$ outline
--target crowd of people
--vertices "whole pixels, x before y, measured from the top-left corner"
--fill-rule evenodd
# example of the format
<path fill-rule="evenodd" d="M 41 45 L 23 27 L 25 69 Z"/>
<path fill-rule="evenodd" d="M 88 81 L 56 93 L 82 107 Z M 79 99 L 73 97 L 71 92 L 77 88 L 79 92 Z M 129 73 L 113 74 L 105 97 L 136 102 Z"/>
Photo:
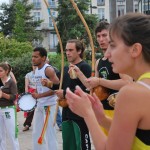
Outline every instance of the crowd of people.
<path fill-rule="evenodd" d="M 56 69 L 47 62 L 47 52 L 45 48 L 39 47 L 34 48 L 32 55 L 32 64 L 33 70 L 25 75 L 25 92 L 29 92 L 32 96 L 37 101 L 37 105 L 33 111 L 27 112 L 27 116 L 23 125 L 23 131 L 28 131 L 31 125 L 33 118 L 33 123 L 32 140 L 33 150 L 58 150 L 58 143 L 56 135 L 56 129 L 54 125 L 55 117 L 57 113 L 57 126 L 62 130 L 63 150 L 91 150 L 91 137 L 96 150 L 150 150 L 150 120 L 149 116 L 150 110 L 150 51 L 150 16 L 137 13 L 130 13 L 117 18 L 110 24 L 105 21 L 99 22 L 95 29 L 95 35 L 98 43 L 103 53 L 103 57 L 98 59 L 95 63 L 95 77 L 91 77 L 91 68 L 89 64 L 83 60 L 83 56 L 85 48 L 83 42 L 77 39 L 71 39 L 67 41 L 65 54 L 69 65 L 65 65 L 63 80 L 62 89 L 58 89 L 60 81 Z M 16 98 L 17 90 L 17 82 L 12 72 L 10 65 L 6 63 L 0 63 L 0 120 L 1 124 L 0 129 L 0 150 L 6 150 L 6 131 L 9 136 L 13 150 L 19 150 L 16 114 L 14 102 Z M 99 87 L 106 90 L 107 95 L 104 99 L 100 98 L 94 90 Z M 114 107 L 110 106 L 108 102 L 108 97 L 117 92 L 114 102 Z M 62 109 L 62 117 L 59 109 L 57 110 L 57 101 L 62 100 L 66 105 Z"/>

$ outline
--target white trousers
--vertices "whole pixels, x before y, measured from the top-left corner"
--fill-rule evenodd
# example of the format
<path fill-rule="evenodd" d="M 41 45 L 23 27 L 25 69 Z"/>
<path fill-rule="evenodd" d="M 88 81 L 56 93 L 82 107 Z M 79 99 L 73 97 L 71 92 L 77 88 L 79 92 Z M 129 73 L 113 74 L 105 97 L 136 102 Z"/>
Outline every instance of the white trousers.
<path fill-rule="evenodd" d="M 44 107 L 37 107 L 35 110 L 34 114 L 33 129 L 33 136 L 32 134 L 33 142 L 33 150 L 58 150 L 58 145 L 57 141 L 56 132 L 55 126 L 53 127 L 55 111 L 56 111 L 56 105 L 52 105 L 54 106 L 50 106 L 50 113 L 47 127 L 43 141 L 43 143 L 41 144 L 38 143 L 38 140 L 41 134 L 45 119 L 46 115 L 46 111 L 45 111 Z"/>
<path fill-rule="evenodd" d="M 16 110 L 14 106 L 10 106 L 12 107 L 0 108 L 0 150 L 6 150 L 6 133 L 7 133 L 9 140 L 10 138 L 10 143 L 12 148 L 10 149 L 14 150 L 18 150 L 20 149 L 19 146 L 18 137 L 17 139 L 18 133 L 17 125 L 16 116 Z"/>

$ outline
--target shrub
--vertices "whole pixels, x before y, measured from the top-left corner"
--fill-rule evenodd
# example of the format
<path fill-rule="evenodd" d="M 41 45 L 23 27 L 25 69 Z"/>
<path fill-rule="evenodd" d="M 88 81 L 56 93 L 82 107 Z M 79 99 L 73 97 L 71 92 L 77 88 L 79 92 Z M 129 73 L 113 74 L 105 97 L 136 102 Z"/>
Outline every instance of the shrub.
<path fill-rule="evenodd" d="M 3 61 L 5 57 L 6 58 L 13 58 L 20 57 L 20 56 L 29 52 L 32 52 L 32 48 L 33 50 L 31 43 L 29 42 L 17 42 L 17 41 L 13 39 L 9 39 L 2 36 L 0 41 L 0 61 Z"/>
<path fill-rule="evenodd" d="M 62 65 L 61 54 L 59 53 L 55 53 L 49 52 L 48 55 L 49 60 L 51 65 L 59 69 L 60 71 L 61 69 L 61 63 Z M 67 62 L 65 55 L 64 58 L 64 65 L 68 63 Z"/>

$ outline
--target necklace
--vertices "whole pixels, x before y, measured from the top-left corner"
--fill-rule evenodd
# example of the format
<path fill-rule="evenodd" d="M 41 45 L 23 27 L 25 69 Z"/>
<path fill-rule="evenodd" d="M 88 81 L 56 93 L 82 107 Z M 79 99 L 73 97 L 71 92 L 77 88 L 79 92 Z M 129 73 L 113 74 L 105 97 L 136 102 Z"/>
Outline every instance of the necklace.
<path fill-rule="evenodd" d="M 150 72 L 149 72 L 142 74 L 138 79 L 138 81 L 143 79 L 150 78 Z"/>

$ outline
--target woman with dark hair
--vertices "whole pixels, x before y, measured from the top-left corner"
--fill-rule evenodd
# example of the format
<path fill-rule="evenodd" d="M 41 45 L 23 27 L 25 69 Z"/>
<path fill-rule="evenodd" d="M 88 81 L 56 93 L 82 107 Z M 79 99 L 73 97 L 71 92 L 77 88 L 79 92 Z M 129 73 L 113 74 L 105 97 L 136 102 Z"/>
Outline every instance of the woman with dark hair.
<path fill-rule="evenodd" d="M 12 146 L 12 150 L 19 150 L 19 144 L 17 136 L 18 132 L 17 125 L 16 112 L 16 108 L 14 105 L 14 101 L 16 98 L 17 91 L 17 87 L 13 80 L 10 78 L 9 74 L 10 70 L 7 64 L 5 63 L 1 63 L 0 66 L 0 78 L 2 82 L 3 85 L 1 86 L 0 93 L 0 150 L 6 150 L 6 131 L 9 139 L 10 137 L 10 142 Z"/>
<path fill-rule="evenodd" d="M 150 150 L 150 116 L 149 118 L 150 110 L 149 108 L 150 104 L 150 16 L 142 14 L 134 13 L 130 13 L 126 15 L 118 18 L 111 24 L 110 30 L 110 44 L 105 54 L 105 58 L 106 56 L 112 64 L 113 70 L 116 74 L 117 73 L 127 74 L 133 78 L 135 82 L 122 87 L 117 96 L 115 100 L 115 111 L 113 120 L 106 116 L 104 113 L 102 105 L 99 101 L 95 94 L 92 96 L 88 95 L 82 91 L 79 87 L 76 87 L 75 95 L 68 88 L 67 91 L 66 98 L 67 98 L 70 109 L 77 114 L 83 117 L 89 129 L 92 136 L 95 147 L 98 150 Z M 109 130 L 108 137 L 106 137 L 99 126 L 100 125 Z"/>

